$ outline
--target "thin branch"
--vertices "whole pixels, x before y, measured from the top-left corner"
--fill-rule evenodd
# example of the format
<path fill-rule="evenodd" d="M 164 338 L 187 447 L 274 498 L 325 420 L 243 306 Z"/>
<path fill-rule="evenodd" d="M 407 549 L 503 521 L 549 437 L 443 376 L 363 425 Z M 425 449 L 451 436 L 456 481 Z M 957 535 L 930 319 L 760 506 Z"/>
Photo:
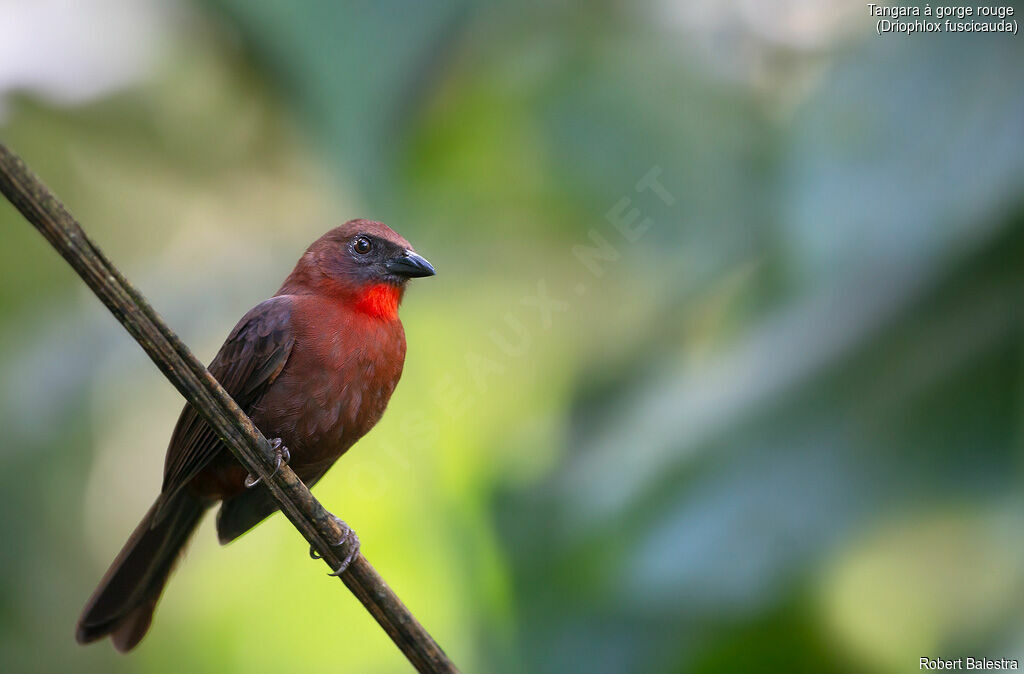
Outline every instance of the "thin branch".
<path fill-rule="evenodd" d="M 143 297 L 88 238 L 80 225 L 16 154 L 0 143 L 0 191 L 51 243 L 144 349 L 157 366 L 210 425 L 244 467 L 259 476 L 269 488 L 281 510 L 333 570 L 341 562 L 331 544 L 341 538 L 343 532 L 333 518 L 287 465 L 274 474 L 274 457 L 268 441 L 209 372 L 169 328 Z M 419 672 L 458 672 L 453 663 L 363 556 L 359 554 L 339 578 L 355 594 Z"/>

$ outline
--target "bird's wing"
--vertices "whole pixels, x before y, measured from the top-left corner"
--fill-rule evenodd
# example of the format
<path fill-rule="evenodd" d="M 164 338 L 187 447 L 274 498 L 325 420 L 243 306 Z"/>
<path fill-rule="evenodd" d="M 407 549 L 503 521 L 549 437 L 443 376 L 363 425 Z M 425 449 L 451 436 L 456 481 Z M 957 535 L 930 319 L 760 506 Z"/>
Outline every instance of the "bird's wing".
<path fill-rule="evenodd" d="M 261 303 L 248 312 L 235 327 L 209 367 L 210 371 L 247 415 L 283 369 L 294 344 L 294 337 L 291 327 L 291 297 L 277 296 Z M 217 434 L 188 403 L 182 412 L 172 435 L 166 458 L 161 501 L 166 501 L 193 478 L 216 454 L 223 446 Z"/>

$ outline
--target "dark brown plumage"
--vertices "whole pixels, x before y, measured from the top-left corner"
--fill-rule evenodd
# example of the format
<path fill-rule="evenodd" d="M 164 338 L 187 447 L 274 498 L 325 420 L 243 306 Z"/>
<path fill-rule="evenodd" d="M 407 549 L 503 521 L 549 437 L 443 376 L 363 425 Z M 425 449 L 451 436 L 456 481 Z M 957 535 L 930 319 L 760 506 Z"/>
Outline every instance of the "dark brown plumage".
<path fill-rule="evenodd" d="M 397 312 L 408 278 L 433 274 L 433 268 L 400 236 L 380 222 L 353 220 L 328 232 L 308 248 L 276 295 L 253 308 L 238 323 L 208 368 L 267 438 L 280 438 L 291 454 L 289 465 L 308 486 L 314 484 L 346 450 L 378 422 L 402 373 L 406 347 L 404 331 Z M 185 405 L 168 447 L 161 493 L 113 563 L 82 613 L 75 637 L 83 644 L 109 635 L 119 651 L 131 650 L 147 632 L 155 606 L 179 553 L 208 508 L 222 501 L 216 523 L 221 543 L 232 541 L 276 510 L 275 503 L 263 484 L 247 490 L 245 471 L 191 406 Z"/>

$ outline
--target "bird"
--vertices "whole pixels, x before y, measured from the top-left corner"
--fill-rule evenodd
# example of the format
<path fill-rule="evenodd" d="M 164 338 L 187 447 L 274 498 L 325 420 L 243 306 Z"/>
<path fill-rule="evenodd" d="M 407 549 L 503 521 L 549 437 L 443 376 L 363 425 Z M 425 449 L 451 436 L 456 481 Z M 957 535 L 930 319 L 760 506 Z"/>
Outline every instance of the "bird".
<path fill-rule="evenodd" d="M 398 311 L 409 279 L 435 275 L 435 268 L 402 237 L 382 222 L 357 218 L 330 230 L 308 247 L 275 295 L 254 307 L 237 323 L 208 369 L 273 445 L 278 467 L 285 462 L 310 487 L 358 440 L 380 420 L 403 371 L 407 342 Z M 173 430 L 166 454 L 161 492 L 113 562 L 85 606 L 76 628 L 76 640 L 83 645 L 109 636 L 119 652 L 131 651 L 148 632 L 158 600 L 179 556 L 207 510 L 220 503 L 215 525 L 221 545 L 233 541 L 278 509 L 268 489 L 236 460 L 215 432 L 190 404 L 185 405 Z M 339 574 L 358 551 L 358 537 L 339 519 L 344 535 L 338 544 L 345 550 Z"/>

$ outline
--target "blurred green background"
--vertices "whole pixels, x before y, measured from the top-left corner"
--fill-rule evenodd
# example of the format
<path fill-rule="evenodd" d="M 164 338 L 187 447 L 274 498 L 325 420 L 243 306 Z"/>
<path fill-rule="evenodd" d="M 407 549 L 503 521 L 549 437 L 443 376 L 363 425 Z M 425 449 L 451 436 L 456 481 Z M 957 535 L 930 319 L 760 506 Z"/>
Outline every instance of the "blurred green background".
<path fill-rule="evenodd" d="M 239 316 L 273 292 L 308 243 L 353 216 L 386 220 L 437 266 L 438 277 L 413 284 L 402 308 L 409 344 L 405 375 L 383 420 L 315 489 L 321 500 L 358 530 L 366 555 L 465 672 L 917 672 L 920 656 L 1024 658 L 1024 312 L 1024 42 L 1008 34 L 877 36 L 865 4 L 841 1 L 439 2 L 8 0 L 0 3 L 0 138 L 24 156 L 200 357 L 208 361 Z M 168 587 L 148 638 L 127 658 L 103 643 L 82 649 L 72 639 L 79 608 L 159 489 L 163 453 L 182 399 L 58 256 L 6 203 L 0 204 L 0 672 L 404 672 L 410 667 L 356 600 L 306 556 L 302 539 L 280 515 L 221 550 L 208 518 Z"/>

